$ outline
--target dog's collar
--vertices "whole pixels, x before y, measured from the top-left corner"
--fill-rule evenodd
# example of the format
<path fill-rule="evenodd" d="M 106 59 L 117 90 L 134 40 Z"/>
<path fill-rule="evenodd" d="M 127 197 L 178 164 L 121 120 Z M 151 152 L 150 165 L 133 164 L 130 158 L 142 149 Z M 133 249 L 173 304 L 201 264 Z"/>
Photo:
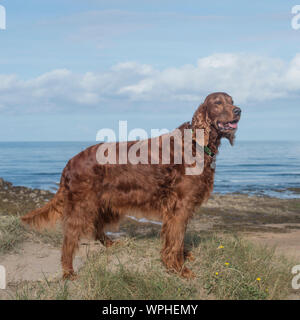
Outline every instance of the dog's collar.
<path fill-rule="evenodd" d="M 212 157 L 216 156 L 215 155 L 215 152 L 214 154 L 208 146 L 204 146 L 204 152 L 208 155 Z"/>
<path fill-rule="evenodd" d="M 215 155 L 215 153 L 211 151 L 211 150 L 208 146 L 204 146 L 204 148 L 203 148 L 205 153 L 211 157 L 213 158 Z M 199 145 L 197 141 L 195 139 L 196 144 Z M 192 131 L 194 134 L 194 130 L 192 127 Z"/>
<path fill-rule="evenodd" d="M 204 146 L 203 149 L 206 154 L 213 158 L 215 157 L 215 153 L 211 151 L 211 150 L 208 146 Z M 198 142 L 195 140 L 196 144 L 199 146 L 200 146 Z"/>

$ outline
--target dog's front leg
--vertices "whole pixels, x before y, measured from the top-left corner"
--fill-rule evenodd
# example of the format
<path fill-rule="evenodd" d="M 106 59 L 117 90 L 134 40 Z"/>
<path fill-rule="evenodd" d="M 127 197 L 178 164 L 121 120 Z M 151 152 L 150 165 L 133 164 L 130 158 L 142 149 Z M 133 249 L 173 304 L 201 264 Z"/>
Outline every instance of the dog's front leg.
<path fill-rule="evenodd" d="M 186 229 L 187 221 L 186 215 L 182 214 L 175 214 L 177 215 L 167 216 L 163 221 L 162 231 L 161 234 L 163 242 L 163 247 L 161 253 L 162 260 L 168 270 L 173 271 L 180 273 L 182 277 L 189 278 L 195 277 L 194 276 L 193 272 L 183 265 L 185 260 L 184 249 L 184 237 Z"/>

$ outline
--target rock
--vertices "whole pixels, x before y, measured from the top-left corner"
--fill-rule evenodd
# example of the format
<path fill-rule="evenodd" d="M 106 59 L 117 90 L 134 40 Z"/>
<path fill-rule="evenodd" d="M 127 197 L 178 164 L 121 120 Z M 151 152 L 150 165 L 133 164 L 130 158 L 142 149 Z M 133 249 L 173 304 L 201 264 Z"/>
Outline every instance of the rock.
<path fill-rule="evenodd" d="M 25 187 L 19 186 L 14 186 L 10 183 L 6 181 L 2 178 L 0 178 L 0 217 L 3 213 L 14 214 L 23 214 L 43 205 L 46 202 L 53 197 L 52 193 L 45 190 L 44 189 L 42 193 L 40 189 L 33 189 Z"/>

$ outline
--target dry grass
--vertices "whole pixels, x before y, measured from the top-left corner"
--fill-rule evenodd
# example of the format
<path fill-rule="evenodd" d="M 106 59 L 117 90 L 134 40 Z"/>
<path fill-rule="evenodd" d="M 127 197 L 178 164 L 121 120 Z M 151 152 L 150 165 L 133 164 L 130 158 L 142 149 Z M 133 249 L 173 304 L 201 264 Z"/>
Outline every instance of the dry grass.
<path fill-rule="evenodd" d="M 231 236 L 235 232 L 289 232 L 291 227 L 296 228 L 300 224 L 299 200 L 283 200 L 264 197 L 249 197 L 245 195 L 213 195 L 209 202 L 199 210 L 199 214 L 190 222 L 186 239 L 186 246 L 192 250 L 196 259 L 193 263 L 186 262 L 196 275 L 194 280 L 184 280 L 173 274 L 167 273 L 160 260 L 159 226 L 140 225 L 132 221 L 125 223 L 122 230 L 126 236 L 121 244 L 109 249 L 100 247 L 98 251 L 90 253 L 89 258 L 79 272 L 79 280 L 72 282 L 45 278 L 44 281 L 24 282 L 9 285 L 12 299 L 208 299 L 283 299 L 289 295 L 292 274 L 291 267 L 296 264 L 288 259 L 274 254 L 274 248 L 261 247 L 245 240 L 239 236 Z M 61 246 L 62 235 L 59 229 L 42 232 L 36 232 L 25 228 L 20 224 L 19 215 L 33 209 L 48 199 L 53 195 L 20 187 L 13 187 L 6 183 L 0 194 L 0 255 L 17 252 L 23 242 L 27 240 Z M 274 224 L 282 227 L 274 229 Z M 213 235 L 214 230 L 219 235 Z"/>
<path fill-rule="evenodd" d="M 0 254 L 4 254 L 8 253 L 17 252 L 19 248 L 23 241 L 27 240 L 31 240 L 45 243 L 50 244 L 53 246 L 60 246 L 62 242 L 62 234 L 59 227 L 51 230 L 46 230 L 42 232 L 35 231 L 24 227 L 21 222 L 19 216 L 13 215 L 6 216 L 2 215 L 0 217 Z"/>
<path fill-rule="evenodd" d="M 230 236 L 202 235 L 189 234 L 187 245 L 192 247 L 196 260 L 192 263 L 186 263 L 196 273 L 196 279 L 186 280 L 180 278 L 175 274 L 167 273 L 160 260 L 159 256 L 160 244 L 157 238 L 147 234 L 139 239 L 125 238 L 121 244 L 110 249 L 102 249 L 98 252 L 92 253 L 83 268 L 80 270 L 78 280 L 72 282 L 59 280 L 25 283 L 18 284 L 15 299 L 123 299 L 127 300 L 144 299 L 185 299 L 284 299 L 290 291 L 291 275 L 290 271 L 293 263 L 285 258 L 274 255 L 274 250 L 264 247 L 260 247 L 237 237 Z"/>
<path fill-rule="evenodd" d="M 26 238 L 26 232 L 24 228 L 21 224 L 19 219 L 17 216 L 11 215 L 13 216 L 0 216 L 0 254 L 4 254 L 10 252 L 16 251 L 19 247 L 20 243 Z"/>
<path fill-rule="evenodd" d="M 199 276 L 202 280 L 203 286 L 207 289 L 207 293 L 213 293 L 219 299 L 249 299 L 253 300 L 260 299 L 284 299 L 290 292 L 291 275 L 290 270 L 295 263 L 285 257 L 274 254 L 275 248 L 256 245 L 239 237 L 228 236 L 224 237 L 213 236 L 202 241 L 200 246 L 201 266 L 199 270 Z"/>

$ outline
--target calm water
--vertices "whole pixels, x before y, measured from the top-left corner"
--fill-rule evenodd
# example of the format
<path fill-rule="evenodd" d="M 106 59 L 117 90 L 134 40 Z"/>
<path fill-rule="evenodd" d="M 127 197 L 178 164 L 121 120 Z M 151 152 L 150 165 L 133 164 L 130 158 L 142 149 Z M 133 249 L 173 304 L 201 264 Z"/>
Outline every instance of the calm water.
<path fill-rule="evenodd" d="M 217 159 L 217 165 L 214 191 L 219 193 L 238 192 L 256 194 L 264 194 L 272 196 L 288 198 L 300 197 L 300 195 L 288 190 L 288 188 L 300 188 L 300 142 L 255 142 L 237 141 L 233 148 L 226 142 L 223 143 Z M 47 189 L 51 190 L 56 188 L 59 181 L 61 172 L 68 160 L 82 150 L 91 145 L 96 144 L 93 142 L 0 142 L 0 176 L 16 185 L 20 185 L 35 188 Z"/>

